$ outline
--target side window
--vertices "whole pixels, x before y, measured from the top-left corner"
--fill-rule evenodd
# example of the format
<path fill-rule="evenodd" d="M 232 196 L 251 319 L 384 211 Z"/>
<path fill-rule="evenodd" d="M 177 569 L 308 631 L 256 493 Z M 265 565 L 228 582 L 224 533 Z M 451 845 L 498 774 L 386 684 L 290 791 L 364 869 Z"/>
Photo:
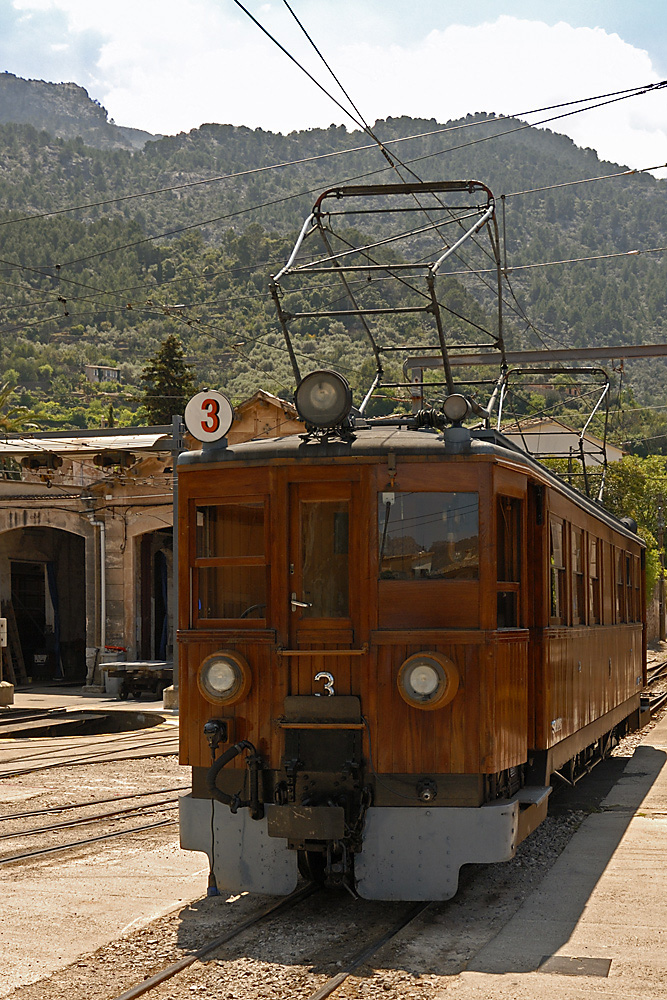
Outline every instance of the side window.
<path fill-rule="evenodd" d="M 586 612 L 584 600 L 584 562 L 583 533 L 581 529 L 573 526 L 571 530 L 572 552 L 571 564 L 572 568 L 572 619 L 574 625 L 584 622 Z"/>
<path fill-rule="evenodd" d="M 641 621 L 641 593 L 640 589 L 641 585 L 641 572 L 640 559 L 635 556 L 633 560 L 634 568 L 634 621 Z"/>
<path fill-rule="evenodd" d="M 600 615 L 601 610 L 600 603 L 600 560 L 599 541 L 595 538 L 589 538 L 589 594 L 588 619 L 590 624 L 599 624 L 601 620 Z"/>
<path fill-rule="evenodd" d="M 627 621 L 626 588 L 626 576 L 625 553 L 621 550 L 616 550 L 616 622 L 619 623 Z"/>
<path fill-rule="evenodd" d="M 388 580 L 459 579 L 477 580 L 479 575 L 479 502 L 477 493 L 413 492 L 385 492 L 378 495 L 379 577 Z"/>
<path fill-rule="evenodd" d="M 564 624 L 566 617 L 566 601 L 563 523 L 552 518 L 550 525 L 550 590 L 551 594 L 550 609 L 550 615 L 553 624 Z"/>
<path fill-rule="evenodd" d="M 522 503 L 519 499 L 501 496 L 497 500 L 496 534 L 497 540 L 496 550 L 497 558 L 497 628 L 519 627 L 520 622 L 519 599 L 520 595 Z"/>
<path fill-rule="evenodd" d="M 194 620 L 247 619 L 264 619 L 266 604 L 265 505 L 263 500 L 245 500 L 195 506 L 196 529 L 194 573 Z"/>

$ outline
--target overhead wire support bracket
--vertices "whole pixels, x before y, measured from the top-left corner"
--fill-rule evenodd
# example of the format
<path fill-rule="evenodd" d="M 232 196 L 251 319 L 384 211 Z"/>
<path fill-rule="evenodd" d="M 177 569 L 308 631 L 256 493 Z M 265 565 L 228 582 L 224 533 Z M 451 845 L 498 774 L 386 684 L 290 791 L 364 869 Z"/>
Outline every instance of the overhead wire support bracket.
<path fill-rule="evenodd" d="M 497 331 L 486 331 L 469 315 L 462 315 L 439 298 L 435 279 L 448 276 L 442 265 L 453 256 L 460 257 L 461 248 L 471 240 L 479 248 L 476 236 L 485 228 L 488 232 L 500 290 L 502 276 L 499 249 L 500 245 L 493 193 L 483 182 L 467 180 L 333 186 L 320 194 L 301 229 L 287 263 L 272 277 L 270 286 L 297 384 L 302 380 L 292 339 L 293 323 L 300 321 L 357 321 L 361 326 L 374 356 L 376 373 L 358 411 L 362 415 L 372 396 L 384 387 L 383 353 L 397 354 L 396 332 L 404 343 L 406 331 L 423 339 L 426 325 L 405 327 L 408 317 L 431 316 L 436 328 L 438 349 L 448 394 L 456 391 L 450 359 L 451 348 L 499 351 L 501 364 L 505 364 L 502 331 L 502 296 L 498 296 Z M 315 307 L 298 310 L 284 308 L 281 297 L 290 290 L 282 284 L 289 277 L 320 279 Z M 421 298 L 422 304 L 385 304 L 365 288 L 380 289 L 387 287 L 376 283 L 392 279 L 403 295 Z M 330 309 L 320 301 L 331 297 L 330 286 L 320 283 L 334 273 L 340 281 L 351 308 L 341 308 L 332 300 Z M 398 218 L 417 211 L 426 214 L 427 224 L 390 230 L 392 214 Z M 301 254 L 306 241 L 317 230 L 327 255 Z M 359 222 L 370 214 L 379 220 L 376 239 L 358 238 L 364 231 Z M 489 336 L 489 343 L 466 345 L 464 323 Z M 446 242 L 442 228 L 455 223 L 464 231 L 453 243 Z M 445 327 L 445 313 L 454 318 L 453 336 Z M 342 210 L 328 211 L 332 202 L 348 202 Z M 380 343 L 372 321 L 377 321 L 384 343 Z M 334 215 L 339 223 L 345 217 L 347 228 L 332 225 Z M 429 349 L 415 346 L 403 350 L 416 352 Z M 446 193 L 462 197 L 448 197 L 446 205 L 440 196 Z M 399 387 L 395 375 L 387 387 Z M 380 207 L 373 200 L 380 197 L 386 200 Z M 389 318 L 396 317 L 396 323 L 388 326 Z"/>

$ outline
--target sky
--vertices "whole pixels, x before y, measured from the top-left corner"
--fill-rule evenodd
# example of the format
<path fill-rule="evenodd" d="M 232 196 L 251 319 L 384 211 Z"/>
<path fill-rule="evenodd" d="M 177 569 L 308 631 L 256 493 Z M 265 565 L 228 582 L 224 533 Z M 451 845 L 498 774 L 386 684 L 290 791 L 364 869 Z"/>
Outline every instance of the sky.
<path fill-rule="evenodd" d="M 473 112 L 520 114 L 546 106 L 659 82 L 667 77 L 667 4 L 662 0 L 478 0 L 470 6 L 448 0 L 288 0 L 291 7 L 367 121 L 406 115 L 443 122 Z M 357 126 L 268 39 L 233 0 L 0 0 L 0 69 L 25 78 L 79 83 L 118 123 L 165 135 L 187 131 L 209 121 L 282 132 L 339 124 Z M 570 136 L 578 145 L 596 149 L 602 159 L 641 169 L 667 163 L 667 89 L 564 118 L 547 126 Z M 245 0 L 245 7 L 342 103 L 350 107 L 283 0 Z M 545 115 L 525 115 L 532 123 Z"/>

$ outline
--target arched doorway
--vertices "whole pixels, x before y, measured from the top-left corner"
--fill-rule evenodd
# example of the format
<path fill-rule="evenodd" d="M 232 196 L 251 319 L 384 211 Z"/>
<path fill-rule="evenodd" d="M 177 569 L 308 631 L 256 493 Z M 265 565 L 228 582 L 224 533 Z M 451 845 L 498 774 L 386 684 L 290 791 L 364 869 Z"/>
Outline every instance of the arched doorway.
<path fill-rule="evenodd" d="M 141 660 L 166 660 L 171 658 L 172 638 L 170 625 L 171 619 L 173 556 L 173 531 L 170 527 L 141 534 L 137 540 L 139 573 L 138 653 Z"/>
<path fill-rule="evenodd" d="M 20 647 L 26 673 L 34 683 L 84 683 L 86 676 L 86 617 L 85 540 L 80 535 L 53 527 L 29 525 L 0 533 L 0 596 L 4 613 L 15 619 Z"/>

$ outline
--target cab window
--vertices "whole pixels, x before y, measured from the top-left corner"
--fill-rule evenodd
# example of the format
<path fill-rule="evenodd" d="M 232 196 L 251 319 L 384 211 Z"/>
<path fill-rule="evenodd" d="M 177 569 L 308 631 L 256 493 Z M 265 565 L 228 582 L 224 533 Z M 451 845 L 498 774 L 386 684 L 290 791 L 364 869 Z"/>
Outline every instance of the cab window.
<path fill-rule="evenodd" d="M 197 505 L 195 509 L 195 618 L 199 620 L 214 620 L 241 619 L 250 622 L 265 618 L 267 569 L 265 551 L 265 505 L 263 500 L 248 499 L 215 504 Z"/>
<path fill-rule="evenodd" d="M 477 493 L 447 492 L 385 492 L 378 495 L 379 569 L 380 579 L 390 580 L 479 579 L 479 502 Z"/>

